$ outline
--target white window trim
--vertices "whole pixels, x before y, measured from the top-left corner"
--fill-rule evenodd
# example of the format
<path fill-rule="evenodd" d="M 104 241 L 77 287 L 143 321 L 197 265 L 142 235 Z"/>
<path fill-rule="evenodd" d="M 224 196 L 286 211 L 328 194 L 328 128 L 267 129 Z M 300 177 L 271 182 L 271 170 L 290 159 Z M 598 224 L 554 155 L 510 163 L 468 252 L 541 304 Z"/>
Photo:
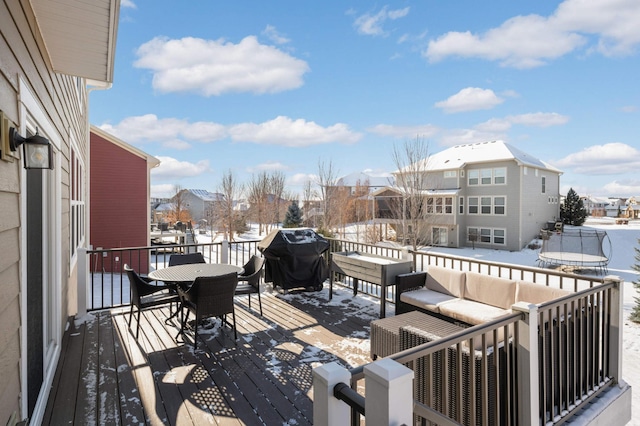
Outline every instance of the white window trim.
<path fill-rule="evenodd" d="M 44 414 L 51 386 L 60 354 L 62 335 L 62 327 L 57 323 L 49 324 L 47 319 L 52 318 L 56 321 L 61 317 L 61 254 L 62 250 L 61 231 L 61 204 L 62 194 L 60 149 L 61 140 L 55 128 L 49 120 L 47 115 L 25 80 L 20 76 L 18 109 L 21 125 L 18 133 L 25 135 L 27 131 L 35 133 L 37 128 L 39 134 L 48 138 L 52 146 L 54 154 L 53 170 L 45 171 L 47 174 L 44 200 L 50 208 L 50 217 L 45 221 L 46 233 L 43 237 L 43 245 L 46 254 L 44 284 L 51 287 L 52 300 L 45 317 L 44 330 L 53 327 L 54 333 L 51 337 L 52 341 L 50 345 L 44 348 L 43 366 L 44 364 L 42 390 L 36 402 L 30 421 L 39 424 Z M 21 327 L 21 395 L 22 418 L 27 418 L 28 406 L 27 391 L 28 387 L 27 360 L 27 327 Z M 26 268 L 27 248 L 25 243 L 21 245 L 21 307 L 27 307 L 26 277 L 28 276 Z M 21 221 L 25 224 L 26 198 L 22 194 L 26 194 L 26 170 L 20 165 L 21 181 Z M 27 323 L 27 308 L 22 308 L 21 313 L 22 325 Z M 21 241 L 26 241 L 26 226 L 21 228 Z"/>

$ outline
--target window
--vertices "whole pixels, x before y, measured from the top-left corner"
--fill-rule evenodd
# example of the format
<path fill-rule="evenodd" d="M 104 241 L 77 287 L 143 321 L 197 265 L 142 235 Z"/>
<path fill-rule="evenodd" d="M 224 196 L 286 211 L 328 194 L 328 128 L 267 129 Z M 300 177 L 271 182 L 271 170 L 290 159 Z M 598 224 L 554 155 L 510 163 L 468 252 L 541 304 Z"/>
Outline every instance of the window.
<path fill-rule="evenodd" d="M 481 172 L 481 184 L 484 185 L 488 185 L 492 183 L 492 169 L 483 169 L 479 172 Z"/>
<path fill-rule="evenodd" d="M 453 212 L 453 197 L 445 197 L 444 200 L 444 213 L 447 214 L 452 214 Z"/>
<path fill-rule="evenodd" d="M 71 149 L 71 156 L 71 225 L 70 233 L 71 243 L 71 256 L 74 256 L 78 247 L 82 246 L 84 242 L 85 232 L 84 213 L 85 209 L 83 180 L 84 178 L 83 166 L 79 158 L 74 149 Z"/>
<path fill-rule="evenodd" d="M 489 244 L 502 245 L 506 244 L 506 229 L 482 228 L 467 228 L 467 240 L 471 242 L 476 242 Z"/>
<path fill-rule="evenodd" d="M 491 214 L 492 198 L 490 197 L 481 197 L 481 214 Z"/>
<path fill-rule="evenodd" d="M 444 213 L 443 212 L 443 199 L 441 198 L 436 198 L 436 200 L 435 213 L 440 214 Z"/>
<path fill-rule="evenodd" d="M 471 214 L 478 214 L 478 197 L 469 197 L 468 213 Z"/>
<path fill-rule="evenodd" d="M 427 200 L 427 214 L 433 214 L 434 212 L 434 198 L 430 197 Z"/>
<path fill-rule="evenodd" d="M 464 213 L 464 197 L 459 197 L 459 214 L 463 215 Z"/>
<path fill-rule="evenodd" d="M 450 171 L 444 171 L 444 178 L 456 178 L 457 176 L 457 172 L 454 170 Z"/>
<path fill-rule="evenodd" d="M 506 202 L 505 197 L 494 197 L 494 214 L 497 215 L 504 215 L 505 213 L 505 206 Z"/>
<path fill-rule="evenodd" d="M 541 190 L 543 194 L 546 193 L 546 177 L 544 176 L 543 175 L 541 179 L 541 183 L 542 185 Z"/>
<path fill-rule="evenodd" d="M 479 181 L 479 170 L 469 170 L 468 177 L 468 184 L 471 185 L 478 185 Z"/>
<path fill-rule="evenodd" d="M 494 169 L 494 184 L 505 184 L 506 182 L 506 168 L 498 168 Z"/>

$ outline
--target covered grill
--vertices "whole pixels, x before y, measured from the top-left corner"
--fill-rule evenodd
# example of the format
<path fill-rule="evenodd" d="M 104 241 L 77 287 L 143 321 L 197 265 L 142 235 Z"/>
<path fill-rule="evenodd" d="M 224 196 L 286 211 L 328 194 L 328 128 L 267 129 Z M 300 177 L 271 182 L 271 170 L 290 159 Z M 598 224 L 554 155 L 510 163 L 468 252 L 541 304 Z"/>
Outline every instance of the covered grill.
<path fill-rule="evenodd" d="M 323 237 L 311 229 L 305 228 L 287 228 L 274 230 L 267 235 L 257 246 L 265 258 L 265 281 L 273 283 L 274 288 L 279 287 L 285 290 L 297 288 L 305 288 L 309 290 L 322 290 L 324 281 L 328 278 L 328 268 L 323 255 L 329 248 L 329 242 Z"/>

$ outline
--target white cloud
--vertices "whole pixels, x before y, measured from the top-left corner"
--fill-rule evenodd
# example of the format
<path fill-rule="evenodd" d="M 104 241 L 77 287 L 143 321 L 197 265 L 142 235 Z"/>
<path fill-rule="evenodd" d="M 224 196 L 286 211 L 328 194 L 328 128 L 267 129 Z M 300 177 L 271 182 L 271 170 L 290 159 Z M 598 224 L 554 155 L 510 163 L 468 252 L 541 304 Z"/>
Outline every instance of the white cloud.
<path fill-rule="evenodd" d="M 625 105 L 627 106 L 622 106 L 620 109 L 620 111 L 627 113 L 633 113 L 638 111 L 638 107 L 634 105 Z"/>
<path fill-rule="evenodd" d="M 291 168 L 280 162 L 272 161 L 268 161 L 251 167 L 248 167 L 246 170 L 251 173 L 265 171 L 281 171 L 288 170 Z"/>
<path fill-rule="evenodd" d="M 368 132 L 384 136 L 391 136 L 397 138 L 414 138 L 417 136 L 428 138 L 432 137 L 437 134 L 439 130 L 436 126 L 428 124 L 416 126 L 401 126 L 382 124 L 380 124 L 367 129 Z"/>
<path fill-rule="evenodd" d="M 491 90 L 472 87 L 468 87 L 461 90 L 447 99 L 436 103 L 435 106 L 442 109 L 448 113 L 455 113 L 467 111 L 482 110 L 491 109 L 505 101 L 499 97 Z"/>
<path fill-rule="evenodd" d="M 547 127 L 560 125 L 564 125 L 569 121 L 569 117 L 567 116 L 556 113 L 545 113 L 540 112 L 536 113 L 532 113 L 508 116 L 507 120 L 514 124 L 519 124 L 527 126 L 542 127 Z"/>
<path fill-rule="evenodd" d="M 530 68 L 539 66 L 574 51 L 587 44 L 592 36 L 597 40 L 592 49 L 607 55 L 631 53 L 640 42 L 640 3 L 636 0 L 567 0 L 560 4 L 554 13 L 549 18 L 538 15 L 516 16 L 506 21 L 498 27 L 481 34 L 473 34 L 469 32 L 449 32 L 431 41 L 423 54 L 433 63 L 451 56 L 470 58 L 477 58 L 500 62 L 504 66 L 519 68 Z"/>
<path fill-rule="evenodd" d="M 560 160 L 552 163 L 559 168 L 572 169 L 574 173 L 593 175 L 600 175 L 613 174 L 618 175 L 626 173 L 636 173 L 640 168 L 640 151 L 634 147 L 621 143 L 610 143 L 602 145 L 596 145 L 588 147 L 579 152 L 571 154 Z"/>
<path fill-rule="evenodd" d="M 276 27 L 271 25 L 267 25 L 265 29 L 263 30 L 262 34 L 266 36 L 268 39 L 277 44 L 286 44 L 290 42 L 290 39 L 282 35 L 277 31 Z"/>
<path fill-rule="evenodd" d="M 174 118 L 159 119 L 155 114 L 145 114 L 147 115 L 127 117 L 116 125 L 106 124 L 98 126 L 103 130 L 119 138 L 128 143 L 158 142 L 172 146 L 185 148 L 183 139 L 207 143 L 226 138 L 226 131 L 224 126 L 216 123 L 208 122 L 200 122 L 190 123 L 186 120 Z"/>
<path fill-rule="evenodd" d="M 137 7 L 135 3 L 131 0 L 121 0 L 120 4 L 122 8 L 127 8 L 136 9 Z"/>
<path fill-rule="evenodd" d="M 208 40 L 190 37 L 179 39 L 172 39 L 157 37 L 139 47 L 137 51 L 138 59 L 134 62 L 134 66 L 151 70 L 153 74 L 153 88 L 163 93 L 180 92 L 193 93 L 208 97 L 221 95 L 225 93 L 248 92 L 256 94 L 275 93 L 295 89 L 303 85 L 303 75 L 309 71 L 308 64 L 272 46 L 260 44 L 255 36 L 248 36 L 236 44 L 220 40 Z"/>
<path fill-rule="evenodd" d="M 472 129 L 457 129 L 445 132 L 443 134 L 439 139 L 440 144 L 448 147 L 463 144 L 470 144 L 495 140 L 507 140 L 506 135 L 502 132 L 490 129 L 478 129 L 474 128 Z"/>
<path fill-rule="evenodd" d="M 604 190 L 609 194 L 614 195 L 612 196 L 627 197 L 636 196 L 640 195 L 640 180 L 626 180 L 624 181 L 614 181 L 604 185 Z"/>
<path fill-rule="evenodd" d="M 252 142 L 260 144 L 277 145 L 292 147 L 301 147 L 329 143 L 354 143 L 361 139 L 362 135 L 351 131 L 346 124 L 339 123 L 326 127 L 322 127 L 314 122 L 301 119 L 294 120 L 284 116 L 279 116 L 272 120 L 258 124 L 252 123 L 246 123 L 233 125 L 228 128 L 228 132 L 234 141 Z"/>
<path fill-rule="evenodd" d="M 187 161 L 180 161 L 172 157 L 158 156 L 160 163 L 158 167 L 151 169 L 151 175 L 154 180 L 174 180 L 186 177 L 192 177 L 201 175 L 210 171 L 209 162 L 208 160 L 202 160 L 196 163 L 192 163 Z"/>
<path fill-rule="evenodd" d="M 383 28 L 383 24 L 388 20 L 393 20 L 401 18 L 405 16 L 409 13 L 410 8 L 408 7 L 402 9 L 388 10 L 388 6 L 384 6 L 379 12 L 373 15 L 366 13 L 360 16 L 354 21 L 354 25 L 360 34 L 376 36 L 386 36 L 388 33 Z"/>
<path fill-rule="evenodd" d="M 165 184 L 150 185 L 150 192 L 152 197 L 161 198 L 171 198 L 175 193 L 175 185 L 170 183 Z"/>

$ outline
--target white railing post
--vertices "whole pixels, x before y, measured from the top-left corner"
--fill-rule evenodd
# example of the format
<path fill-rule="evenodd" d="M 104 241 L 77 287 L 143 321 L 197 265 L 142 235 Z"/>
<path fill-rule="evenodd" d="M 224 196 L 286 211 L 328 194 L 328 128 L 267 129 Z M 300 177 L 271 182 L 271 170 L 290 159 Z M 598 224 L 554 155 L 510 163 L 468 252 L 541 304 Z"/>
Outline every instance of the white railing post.
<path fill-rule="evenodd" d="M 230 263 L 229 262 L 229 256 L 230 246 L 229 241 L 225 240 L 223 240 L 221 244 L 221 263 L 226 264 Z"/>
<path fill-rule="evenodd" d="M 609 338 L 609 373 L 617 383 L 622 377 L 622 342 L 623 312 L 623 303 L 624 299 L 623 294 L 623 285 L 624 281 L 617 276 L 610 276 L 604 277 L 604 284 L 614 283 L 615 285 L 611 292 L 611 304 Z"/>
<path fill-rule="evenodd" d="M 529 304 L 525 302 L 519 302 L 511 306 L 513 312 L 523 312 L 526 318 L 517 322 L 519 337 L 519 346 L 516 350 L 517 357 L 518 379 L 517 389 L 518 397 L 517 405 L 518 409 L 518 419 L 517 424 L 523 424 L 536 425 L 540 423 L 539 412 L 539 396 L 540 388 L 538 370 L 539 370 L 538 339 L 538 307 L 534 304 Z"/>
<path fill-rule="evenodd" d="M 313 379 L 313 393 L 314 397 L 313 408 L 313 423 L 317 426 L 335 426 L 348 425 L 350 421 L 350 406 L 334 397 L 334 387 L 339 383 L 349 384 L 351 379 L 351 375 L 348 370 L 344 368 L 335 362 L 332 362 L 312 369 Z"/>
<path fill-rule="evenodd" d="M 90 261 L 87 252 L 87 248 L 79 247 L 77 253 L 77 316 L 81 317 L 87 314 L 87 305 L 88 301 L 87 296 L 88 293 L 87 288 L 89 281 Z"/>
<path fill-rule="evenodd" d="M 364 367 L 365 383 L 365 412 L 366 422 L 368 426 L 408 425 L 413 424 L 413 385 L 414 371 L 390 359 L 381 359 Z"/>

